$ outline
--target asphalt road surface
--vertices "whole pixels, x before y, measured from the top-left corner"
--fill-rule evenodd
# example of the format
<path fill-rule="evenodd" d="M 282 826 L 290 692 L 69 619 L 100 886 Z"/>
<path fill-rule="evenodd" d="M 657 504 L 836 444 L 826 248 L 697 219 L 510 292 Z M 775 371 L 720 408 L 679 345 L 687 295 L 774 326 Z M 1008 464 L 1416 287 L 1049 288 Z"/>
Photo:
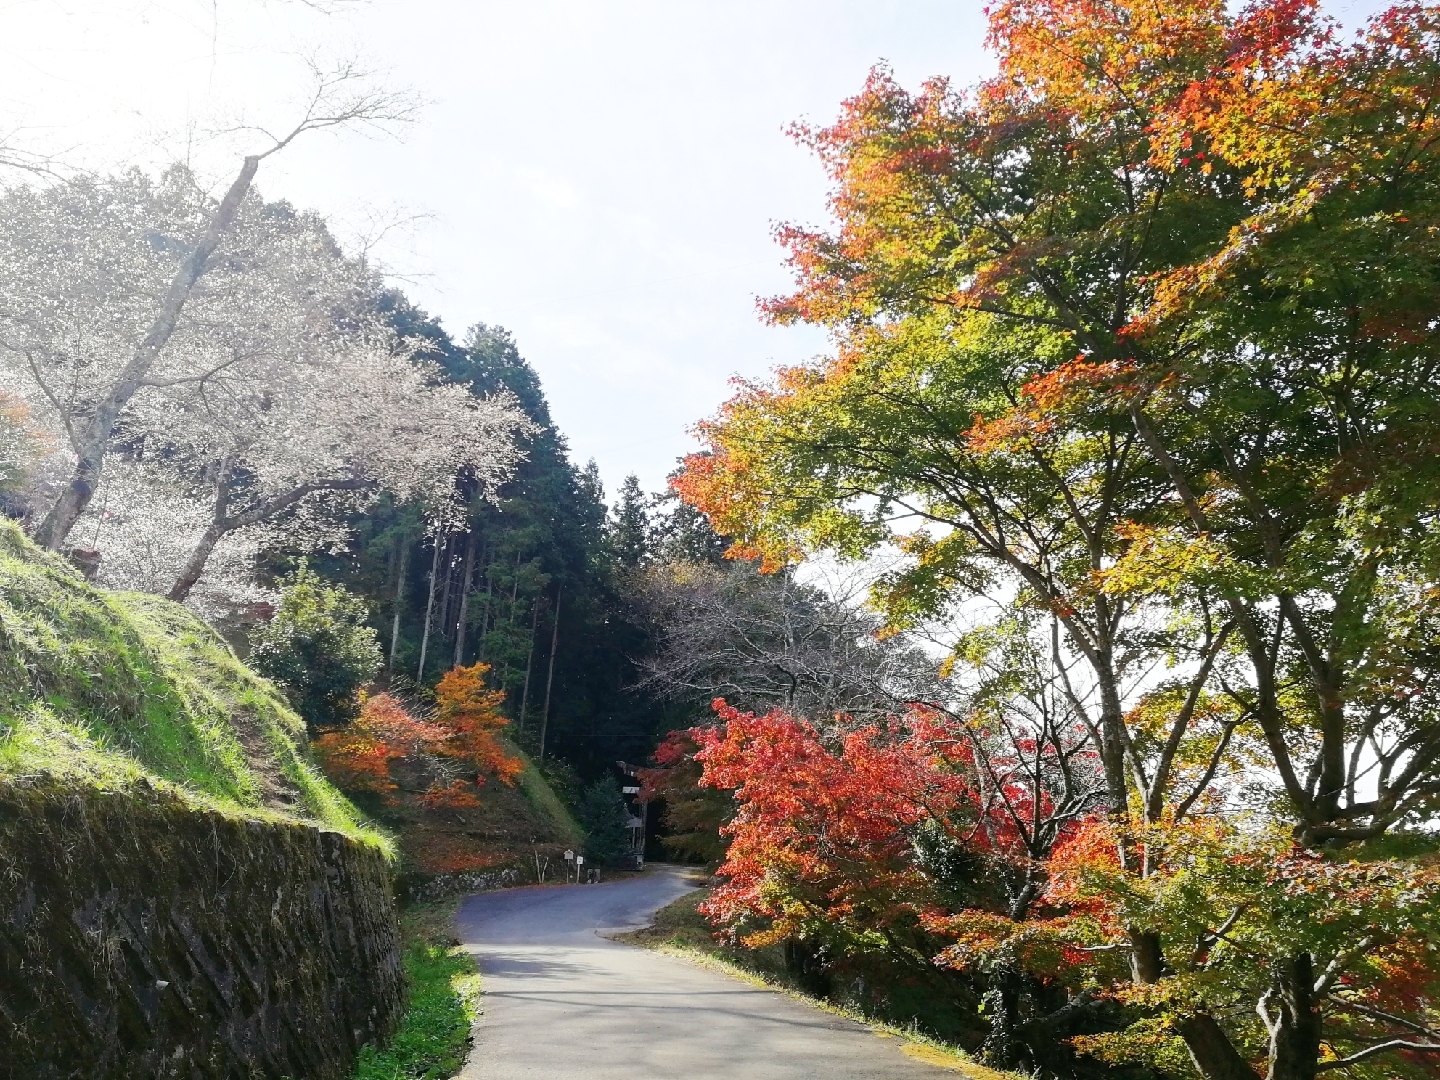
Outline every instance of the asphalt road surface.
<path fill-rule="evenodd" d="M 606 940 L 600 933 L 646 925 L 654 911 L 696 887 L 696 883 L 679 868 L 655 867 L 644 875 L 596 885 L 523 888 L 471 895 L 462 902 L 457 920 L 459 937 L 476 956 L 483 976 L 483 1010 L 469 1063 L 460 1075 L 463 1080 L 882 1080 L 935 1080 L 954 1073 L 907 1056 L 899 1039 L 878 1037 L 864 1026 L 678 958 Z"/>

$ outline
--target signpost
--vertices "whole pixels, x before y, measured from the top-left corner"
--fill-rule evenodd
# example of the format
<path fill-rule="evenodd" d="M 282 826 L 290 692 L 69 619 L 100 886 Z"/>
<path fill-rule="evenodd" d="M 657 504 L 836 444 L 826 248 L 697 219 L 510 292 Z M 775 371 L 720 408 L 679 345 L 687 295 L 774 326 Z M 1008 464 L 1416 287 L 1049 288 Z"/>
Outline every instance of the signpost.
<path fill-rule="evenodd" d="M 575 854 L 573 850 L 567 850 L 562 854 L 567 864 L 566 871 L 566 879 L 568 884 L 571 870 L 575 862 Z M 578 870 L 577 872 L 577 884 L 578 882 Z"/>

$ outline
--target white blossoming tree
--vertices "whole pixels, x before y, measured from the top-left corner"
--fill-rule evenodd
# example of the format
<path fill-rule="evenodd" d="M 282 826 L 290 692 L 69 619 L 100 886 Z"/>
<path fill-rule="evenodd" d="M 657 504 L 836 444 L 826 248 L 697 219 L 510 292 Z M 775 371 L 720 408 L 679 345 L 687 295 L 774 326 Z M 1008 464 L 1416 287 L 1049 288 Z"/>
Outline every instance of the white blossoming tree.
<path fill-rule="evenodd" d="M 173 169 L 157 182 L 137 172 L 118 177 L 82 176 L 44 189 L 16 188 L 0 194 L 0 385 L 23 387 L 37 415 L 74 454 L 76 472 L 35 492 L 50 508 L 36 533 L 53 548 L 83 522 L 76 539 L 106 549 L 102 582 L 187 599 L 212 566 L 197 606 L 213 614 L 217 596 L 239 604 L 254 600 L 254 554 L 265 545 L 301 551 L 344 541 L 347 519 L 383 493 L 422 505 L 435 528 L 444 528 L 463 511 L 457 479 L 471 492 L 492 493 L 521 456 L 516 437 L 533 427 L 508 394 L 482 399 L 450 383 L 377 315 L 378 282 L 362 261 L 345 257 L 320 217 L 265 202 L 250 188 L 230 219 L 224 243 L 189 293 L 184 313 L 110 422 L 104 444 L 91 449 L 96 411 L 115 403 L 116 370 L 129 370 L 126 352 L 166 293 L 169 268 L 209 211 L 207 198 L 183 169 Z M 106 485 L 94 501 L 89 496 L 108 457 Z"/>
<path fill-rule="evenodd" d="M 362 71 L 346 65 L 331 72 L 316 71 L 313 95 L 287 132 L 248 131 L 263 148 L 245 157 L 233 182 L 219 199 L 206 192 L 186 169 L 175 168 L 157 183 L 136 171 L 116 178 L 81 174 L 45 186 L 17 185 L 0 192 L 0 362 L 21 369 L 32 381 L 31 404 L 45 403 L 74 454 L 73 469 L 36 530 L 37 539 L 52 550 L 62 546 L 101 483 L 104 461 L 135 399 L 149 388 L 195 383 L 248 358 L 332 330 L 350 282 L 326 276 L 345 263 L 330 252 L 304 247 L 317 231 L 292 228 L 251 190 L 260 163 L 309 130 L 355 124 L 386 124 L 407 119 L 413 107 L 405 98 L 373 87 Z"/>
<path fill-rule="evenodd" d="M 266 364 L 240 365 L 204 382 L 159 390 L 136 408 L 132 421 L 144 434 L 142 461 L 151 476 L 164 477 L 204 506 L 206 520 L 166 590 L 172 599 L 184 600 L 200 579 L 216 547 L 232 536 L 282 533 L 286 547 L 303 549 L 341 538 L 347 516 L 364 510 L 384 491 L 400 501 L 420 503 L 437 528 L 454 522 L 465 509 L 456 481 L 463 477 L 480 493 L 493 493 L 522 455 L 516 436 L 534 428 L 508 394 L 480 400 L 463 387 L 441 381 L 436 368 L 415 358 L 406 346 L 374 329 L 319 356 Z"/>

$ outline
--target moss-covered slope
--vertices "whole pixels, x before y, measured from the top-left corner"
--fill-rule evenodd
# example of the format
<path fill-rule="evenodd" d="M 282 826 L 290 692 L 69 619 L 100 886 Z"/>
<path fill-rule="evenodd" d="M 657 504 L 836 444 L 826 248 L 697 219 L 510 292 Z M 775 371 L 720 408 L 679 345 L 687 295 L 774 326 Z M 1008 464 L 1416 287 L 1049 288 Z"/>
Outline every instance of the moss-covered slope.
<path fill-rule="evenodd" d="M 130 789 L 140 781 L 175 791 L 194 804 L 249 817 L 308 821 L 388 848 L 388 840 L 364 825 L 358 812 L 322 775 L 304 750 L 304 725 L 273 687 L 241 664 L 220 637 L 185 607 L 148 595 L 115 593 L 90 586 L 62 559 L 39 550 L 10 522 L 0 522 L 0 777 L 47 776 L 66 784 L 115 790 Z"/>

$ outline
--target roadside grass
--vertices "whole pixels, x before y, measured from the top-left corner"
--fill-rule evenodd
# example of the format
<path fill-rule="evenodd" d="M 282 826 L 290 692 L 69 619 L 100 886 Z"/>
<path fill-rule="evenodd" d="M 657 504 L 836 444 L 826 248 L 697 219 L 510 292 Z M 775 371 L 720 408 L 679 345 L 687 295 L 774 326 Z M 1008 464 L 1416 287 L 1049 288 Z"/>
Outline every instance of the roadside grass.
<path fill-rule="evenodd" d="M 518 786 L 529 803 L 550 822 L 555 836 L 561 843 L 579 843 L 583 838 L 583 832 L 564 802 L 541 772 L 530 755 L 511 739 L 502 734 L 500 741 L 507 753 L 522 760 L 525 766 L 517 779 Z"/>
<path fill-rule="evenodd" d="M 906 1055 L 976 1080 L 1026 1080 L 1016 1074 L 998 1071 L 977 1063 L 961 1048 L 927 1034 L 914 1024 L 902 1025 L 888 1022 L 803 991 L 787 976 L 775 950 L 751 950 L 726 946 L 714 939 L 710 922 L 696 910 L 710 890 L 700 889 L 687 894 L 656 912 L 650 927 L 615 935 L 614 940 L 680 957 L 757 986 L 779 991 L 828 1012 L 868 1026 L 877 1037 L 902 1039 L 905 1044 L 901 1049 Z"/>
<path fill-rule="evenodd" d="M 470 1045 L 472 1025 L 477 1015 L 481 981 L 472 957 L 458 944 L 451 931 L 457 899 L 413 906 L 400 917 L 408 995 L 407 1007 L 399 1027 L 386 1048 L 364 1047 L 357 1063 L 354 1080 L 449 1080 L 463 1067 Z"/>

